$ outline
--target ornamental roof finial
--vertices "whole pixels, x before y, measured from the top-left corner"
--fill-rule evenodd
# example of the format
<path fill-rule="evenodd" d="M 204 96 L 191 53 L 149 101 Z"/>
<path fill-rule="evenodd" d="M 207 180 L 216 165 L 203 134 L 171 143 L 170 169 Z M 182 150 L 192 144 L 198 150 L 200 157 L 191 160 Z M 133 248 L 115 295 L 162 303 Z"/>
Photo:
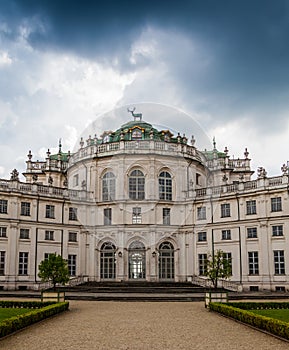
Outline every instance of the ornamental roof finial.
<path fill-rule="evenodd" d="M 216 150 L 216 146 L 215 135 L 213 138 L 213 146 L 214 150 Z"/>
<path fill-rule="evenodd" d="M 127 111 L 132 114 L 133 118 L 134 116 L 134 121 L 141 121 L 142 119 L 142 113 L 136 113 L 138 114 L 134 113 L 134 112 L 136 108 L 136 107 L 131 108 L 133 109 L 129 109 L 128 107 Z"/>
<path fill-rule="evenodd" d="M 61 138 L 59 140 L 59 153 L 62 153 L 62 151 L 61 148 L 62 150 Z"/>

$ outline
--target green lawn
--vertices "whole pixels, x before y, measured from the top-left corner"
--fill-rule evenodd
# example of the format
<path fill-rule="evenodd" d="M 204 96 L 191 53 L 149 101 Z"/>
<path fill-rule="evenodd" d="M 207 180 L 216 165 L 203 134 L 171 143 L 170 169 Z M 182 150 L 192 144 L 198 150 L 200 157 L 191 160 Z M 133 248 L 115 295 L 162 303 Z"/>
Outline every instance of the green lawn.
<path fill-rule="evenodd" d="M 31 311 L 31 309 L 25 308 L 0 308 L 0 321 L 1 321 L 8 318 L 22 314 L 26 313 L 30 311 Z"/>
<path fill-rule="evenodd" d="M 250 310 L 250 312 L 268 317 L 269 317 L 283 321 L 289 323 L 289 309 L 270 309 L 266 310 Z"/>

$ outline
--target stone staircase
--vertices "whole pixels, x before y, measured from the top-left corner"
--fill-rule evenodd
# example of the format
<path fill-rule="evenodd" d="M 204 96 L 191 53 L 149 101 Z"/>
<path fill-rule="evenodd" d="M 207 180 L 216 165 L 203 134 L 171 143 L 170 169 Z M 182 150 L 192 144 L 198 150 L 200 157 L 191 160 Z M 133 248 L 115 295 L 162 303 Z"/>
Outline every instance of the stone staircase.
<path fill-rule="evenodd" d="M 88 282 L 75 286 L 69 286 L 61 287 L 60 289 L 65 291 L 68 299 L 102 300 L 129 301 L 189 301 L 204 300 L 205 288 L 193 284 L 188 282 L 152 282 L 140 281 L 118 282 L 111 282 Z"/>

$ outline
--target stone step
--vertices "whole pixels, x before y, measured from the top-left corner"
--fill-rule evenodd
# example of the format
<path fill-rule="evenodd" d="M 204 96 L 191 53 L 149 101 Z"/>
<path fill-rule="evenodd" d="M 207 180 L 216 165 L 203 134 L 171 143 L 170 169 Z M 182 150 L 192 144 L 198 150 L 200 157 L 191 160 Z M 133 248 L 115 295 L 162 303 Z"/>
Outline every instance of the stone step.
<path fill-rule="evenodd" d="M 153 282 L 88 282 L 83 284 L 71 287 L 71 286 L 62 287 L 61 289 L 67 292 L 92 293 L 106 293 L 139 294 L 175 294 L 198 293 L 204 293 L 205 289 L 199 286 L 194 285 L 190 283 L 176 283 L 168 282 L 170 283 L 163 282 L 159 283 Z"/>

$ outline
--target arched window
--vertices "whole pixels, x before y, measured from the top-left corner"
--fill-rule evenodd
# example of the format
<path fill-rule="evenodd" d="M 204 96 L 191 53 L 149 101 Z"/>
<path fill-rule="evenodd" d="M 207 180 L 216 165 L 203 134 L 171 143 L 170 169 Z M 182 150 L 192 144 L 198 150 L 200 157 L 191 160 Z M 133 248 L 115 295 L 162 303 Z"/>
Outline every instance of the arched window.
<path fill-rule="evenodd" d="M 171 242 L 164 242 L 160 244 L 159 249 L 159 279 L 162 280 L 173 280 L 174 278 L 174 248 Z"/>
<path fill-rule="evenodd" d="M 129 278 L 134 280 L 139 279 L 145 279 L 146 275 L 145 266 L 146 266 L 145 247 L 143 243 L 139 241 L 135 241 L 130 244 L 128 251 L 129 251 Z"/>
<path fill-rule="evenodd" d="M 143 173 L 139 170 L 134 170 L 130 173 L 129 180 L 129 198 L 135 200 L 143 200 L 145 197 L 145 178 Z"/>
<path fill-rule="evenodd" d="M 171 175 L 167 172 L 161 172 L 159 176 L 159 199 L 162 200 L 172 200 L 172 182 Z"/>
<path fill-rule="evenodd" d="M 113 173 L 112 172 L 108 172 L 103 176 L 102 181 L 102 200 L 105 201 L 110 201 L 115 199 L 115 177 Z"/>
<path fill-rule="evenodd" d="M 116 248 L 114 244 L 110 242 L 105 242 L 101 247 L 100 268 L 100 275 L 101 279 L 115 279 L 115 272 L 116 268 L 115 257 Z"/>

